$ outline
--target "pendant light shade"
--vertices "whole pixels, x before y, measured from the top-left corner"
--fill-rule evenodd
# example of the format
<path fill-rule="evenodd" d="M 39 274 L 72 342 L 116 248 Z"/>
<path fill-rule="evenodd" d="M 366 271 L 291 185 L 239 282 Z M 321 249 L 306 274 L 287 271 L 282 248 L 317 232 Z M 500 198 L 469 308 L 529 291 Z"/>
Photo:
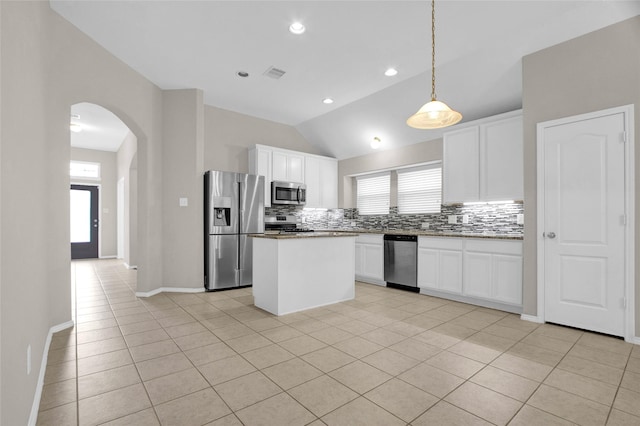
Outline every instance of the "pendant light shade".
<path fill-rule="evenodd" d="M 434 129 L 441 128 L 453 125 L 457 123 L 462 119 L 462 115 L 458 112 L 453 110 L 444 103 L 434 99 L 421 107 L 419 111 L 407 119 L 407 124 L 411 127 L 419 129 Z"/>
<path fill-rule="evenodd" d="M 406 123 L 411 127 L 418 129 L 436 129 L 450 126 L 456 124 L 462 119 L 462 114 L 452 109 L 444 103 L 436 100 L 435 83 L 435 0 L 432 0 L 432 86 L 431 101 L 422 106 L 416 113 L 407 119 Z"/>

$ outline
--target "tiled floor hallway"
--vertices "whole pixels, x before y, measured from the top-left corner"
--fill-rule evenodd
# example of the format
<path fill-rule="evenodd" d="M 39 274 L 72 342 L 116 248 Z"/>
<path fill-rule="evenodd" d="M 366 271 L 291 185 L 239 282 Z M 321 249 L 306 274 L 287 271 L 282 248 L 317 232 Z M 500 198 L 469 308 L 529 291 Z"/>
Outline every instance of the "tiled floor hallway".
<path fill-rule="evenodd" d="M 212 293 L 185 294 L 165 293 L 146 299 L 135 298 L 136 272 L 125 269 L 120 261 L 76 261 L 71 266 L 77 294 L 76 327 L 56 334 L 52 340 L 38 420 L 38 425 L 275 425 L 515 425 L 640 425 L 640 348 L 616 339 L 561 327 L 521 321 L 517 315 L 366 284 L 356 284 L 356 300 L 277 318 L 252 306 L 251 288 Z"/>

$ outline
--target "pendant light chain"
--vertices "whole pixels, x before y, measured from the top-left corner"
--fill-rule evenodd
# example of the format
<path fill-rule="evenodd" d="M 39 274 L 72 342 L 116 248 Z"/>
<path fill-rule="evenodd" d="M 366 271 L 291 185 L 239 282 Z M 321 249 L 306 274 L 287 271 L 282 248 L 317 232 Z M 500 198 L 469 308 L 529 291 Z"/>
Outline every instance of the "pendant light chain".
<path fill-rule="evenodd" d="M 408 118 L 406 122 L 410 127 L 418 129 L 437 129 L 447 127 L 456 124 L 462 119 L 462 115 L 458 112 L 452 109 L 443 102 L 436 100 L 435 79 L 435 0 L 431 0 L 432 17 L 431 22 L 432 29 L 431 33 L 432 39 L 432 65 L 431 69 L 432 73 L 431 101 L 423 105 L 415 114 Z"/>
<path fill-rule="evenodd" d="M 436 100 L 435 83 L 435 0 L 432 0 L 432 18 L 431 22 L 432 26 L 432 79 L 432 85 L 431 100 L 434 101 Z"/>

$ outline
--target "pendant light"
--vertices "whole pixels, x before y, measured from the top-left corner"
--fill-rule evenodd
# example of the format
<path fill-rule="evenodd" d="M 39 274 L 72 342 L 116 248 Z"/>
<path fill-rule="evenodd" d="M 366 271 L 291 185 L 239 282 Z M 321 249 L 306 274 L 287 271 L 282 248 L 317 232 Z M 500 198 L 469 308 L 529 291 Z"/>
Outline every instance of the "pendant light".
<path fill-rule="evenodd" d="M 462 119 L 462 115 L 458 112 L 453 110 L 444 103 L 436 100 L 435 83 L 435 0 L 432 0 L 432 18 L 431 22 L 432 26 L 432 84 L 431 101 L 422 106 L 416 113 L 407 119 L 407 124 L 411 127 L 419 129 L 434 129 L 446 127 L 456 124 Z"/>

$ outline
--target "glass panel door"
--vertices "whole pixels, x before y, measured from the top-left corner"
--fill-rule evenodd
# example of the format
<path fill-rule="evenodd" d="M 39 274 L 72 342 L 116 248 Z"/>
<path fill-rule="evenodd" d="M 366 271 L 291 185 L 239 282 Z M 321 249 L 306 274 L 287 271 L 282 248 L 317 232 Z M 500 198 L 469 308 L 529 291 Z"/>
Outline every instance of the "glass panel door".
<path fill-rule="evenodd" d="M 98 232 L 99 228 L 98 213 L 98 187 L 85 185 L 71 185 L 70 196 L 70 227 L 71 259 L 98 258 Z"/>

